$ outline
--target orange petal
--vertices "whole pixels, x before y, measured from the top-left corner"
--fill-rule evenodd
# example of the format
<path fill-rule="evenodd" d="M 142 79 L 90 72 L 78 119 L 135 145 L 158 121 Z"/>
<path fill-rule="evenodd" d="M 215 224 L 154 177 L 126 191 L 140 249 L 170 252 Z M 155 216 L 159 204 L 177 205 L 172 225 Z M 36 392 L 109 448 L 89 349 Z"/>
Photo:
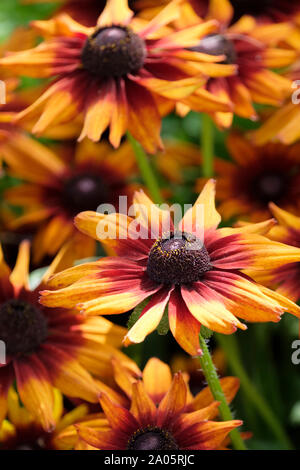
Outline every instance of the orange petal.
<path fill-rule="evenodd" d="M 14 379 L 14 375 L 11 366 L 5 366 L 7 367 L 2 366 L 0 369 L 0 426 L 7 413 L 8 403 L 8 395 L 9 389 Z"/>
<path fill-rule="evenodd" d="M 215 400 L 209 388 L 210 387 L 206 387 L 200 391 L 188 405 L 187 408 L 188 411 L 195 411 L 204 408 L 209 407 Z M 239 389 L 240 383 L 239 379 L 235 377 L 225 377 L 220 379 L 220 383 L 225 396 L 226 397 L 226 401 L 230 404 L 236 395 Z"/>
<path fill-rule="evenodd" d="M 134 206 L 135 218 L 140 223 L 149 230 L 151 231 L 151 238 L 155 239 L 160 237 L 163 233 L 168 232 L 173 230 L 173 224 L 170 211 L 156 206 L 144 192 L 141 190 L 134 193 L 133 202 Z"/>
<path fill-rule="evenodd" d="M 158 412 L 157 425 L 162 426 L 165 424 L 170 424 L 179 413 L 183 410 L 186 405 L 187 395 L 187 387 L 183 377 L 181 373 L 175 373 L 171 387 L 159 405 Z"/>
<path fill-rule="evenodd" d="M 150 396 L 146 393 L 144 385 L 141 381 L 139 381 L 132 384 L 132 398 L 130 412 L 136 419 L 141 426 L 153 425 L 155 421 L 156 413 L 156 407 Z"/>
<path fill-rule="evenodd" d="M 126 409 L 112 402 L 108 396 L 104 393 L 100 395 L 100 403 L 107 419 L 109 423 L 112 428 L 120 431 L 130 436 L 132 430 L 137 430 L 139 426 L 134 416 Z"/>
<path fill-rule="evenodd" d="M 145 337 L 149 334 L 156 329 L 160 322 L 169 299 L 171 292 L 170 287 L 165 289 L 161 289 L 158 293 L 154 294 L 150 301 L 147 305 L 142 312 L 140 317 L 134 325 L 128 332 L 123 341 L 125 346 L 127 346 L 133 343 L 139 343 L 144 341 Z"/>
<path fill-rule="evenodd" d="M 113 450 L 120 449 L 120 445 L 117 437 L 113 431 L 107 429 L 102 431 L 103 430 L 97 430 L 84 425 L 78 425 L 76 426 L 78 433 L 79 437 L 89 444 L 89 445 L 102 450 Z"/>
<path fill-rule="evenodd" d="M 30 252 L 30 241 L 24 240 L 20 245 L 17 260 L 14 268 L 10 276 L 10 280 L 13 285 L 18 289 L 27 288 L 29 287 L 29 274 Z"/>
<path fill-rule="evenodd" d="M 53 388 L 46 368 L 43 362 L 33 353 L 28 359 L 14 361 L 14 365 L 17 383 L 17 388 L 21 399 L 27 409 L 39 420 L 46 431 L 49 431 L 53 429 L 55 425 L 55 421 L 53 413 L 54 409 L 54 401 Z"/>
<path fill-rule="evenodd" d="M 112 79 L 104 83 L 98 93 L 97 99 L 87 107 L 83 128 L 78 140 L 80 141 L 87 137 L 94 142 L 98 142 L 101 138 L 103 131 L 109 126 L 113 114 L 117 105 L 116 102 L 115 90 Z"/>
<path fill-rule="evenodd" d="M 172 333 L 176 340 L 187 353 L 193 356 L 202 354 L 199 343 L 199 336 L 201 325 L 190 313 L 185 304 L 180 294 L 175 290 L 171 295 L 169 306 L 169 322 Z"/>
<path fill-rule="evenodd" d="M 97 25 L 101 27 L 108 26 L 115 24 L 126 25 L 130 20 L 133 15 L 133 13 L 128 6 L 128 0 L 107 0 L 105 8 L 101 14 L 98 20 Z"/>
<path fill-rule="evenodd" d="M 296 230 L 300 230 L 300 217 L 298 217 L 280 208 L 273 203 L 269 203 L 271 204 L 269 206 L 272 213 L 279 223 L 285 227 L 288 227 Z"/>
<path fill-rule="evenodd" d="M 216 229 L 220 222 L 221 218 L 215 207 L 215 181 L 212 179 L 207 182 L 198 198 L 193 207 L 187 211 L 179 225 L 180 230 L 184 231 L 197 233 L 203 236 L 202 232 L 203 227 L 205 230 L 212 229 Z"/>
<path fill-rule="evenodd" d="M 128 110 L 129 113 L 128 128 L 133 137 L 141 143 L 141 144 L 148 153 L 155 153 L 158 149 L 162 149 L 163 147 L 160 137 L 161 122 L 161 118 L 158 111 L 156 103 L 150 92 L 145 88 L 130 80 L 127 84 L 126 90 L 129 109 Z"/>
<path fill-rule="evenodd" d="M 172 382 L 172 374 L 169 366 L 163 362 L 158 359 L 154 357 L 154 358 L 149 359 L 143 371 L 143 381 L 147 392 L 155 403 L 159 404 L 167 393 L 171 386 Z"/>
<path fill-rule="evenodd" d="M 40 355 L 46 365 L 54 385 L 57 388 L 67 395 L 71 397 L 81 398 L 89 402 L 96 403 L 98 396 L 98 390 L 96 385 L 90 374 L 81 366 L 79 362 L 68 353 L 57 347 L 46 343 L 42 348 Z"/>

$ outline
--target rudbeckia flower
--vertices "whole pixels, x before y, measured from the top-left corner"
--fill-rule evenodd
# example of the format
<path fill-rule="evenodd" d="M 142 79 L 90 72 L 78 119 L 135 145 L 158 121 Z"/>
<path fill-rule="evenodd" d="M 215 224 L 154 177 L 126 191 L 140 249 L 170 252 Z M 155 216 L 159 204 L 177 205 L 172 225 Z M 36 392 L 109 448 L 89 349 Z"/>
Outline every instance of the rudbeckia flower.
<path fill-rule="evenodd" d="M 227 140 L 227 146 L 233 162 L 217 159 L 215 165 L 218 176 L 217 198 L 220 203 L 218 209 L 223 217 L 228 220 L 233 216 L 254 222 L 262 221 L 272 216 L 268 203 L 273 202 L 286 209 L 295 213 L 299 212 L 300 182 L 300 171 L 299 144 L 288 146 L 281 144 L 270 143 L 260 147 L 254 145 L 243 135 L 236 133 L 231 133 Z M 201 178 L 196 186 L 197 190 L 203 184 Z"/>
<path fill-rule="evenodd" d="M 135 168 L 135 160 L 130 144 L 124 143 L 115 153 L 107 143 L 94 144 L 87 139 L 79 144 L 73 143 L 61 145 L 56 150 L 35 141 L 31 142 L 30 146 L 26 145 L 27 137 L 21 137 L 12 142 L 10 152 L 5 153 L 5 160 L 9 166 L 9 173 L 25 182 L 4 192 L 7 202 L 25 209 L 24 215 L 12 221 L 11 225 L 12 229 L 23 227 L 39 227 L 33 241 L 34 263 L 39 263 L 46 255 L 51 256 L 55 255 L 64 243 L 71 239 L 76 240 L 77 259 L 94 256 L 96 247 L 94 241 L 84 236 L 74 227 L 73 219 L 76 214 L 83 210 L 96 210 L 100 204 L 112 204 L 117 208 L 119 195 L 126 196 L 131 200 L 136 185 L 129 183 L 129 178 L 133 175 Z"/>
<path fill-rule="evenodd" d="M 226 113 L 218 112 L 211 114 L 217 125 L 221 127 L 228 127 L 232 124 L 233 114 L 256 121 L 258 117 L 254 107 L 254 103 L 279 106 L 290 93 L 291 83 L 288 79 L 274 72 L 274 70 L 289 65 L 295 61 L 297 56 L 297 52 L 277 47 L 294 28 L 289 23 L 269 24 L 257 24 L 254 18 L 249 16 L 241 18 L 238 22 L 231 24 L 234 12 L 229 0 L 212 0 L 208 2 L 199 2 L 200 6 L 204 3 L 201 15 L 206 19 L 212 18 L 218 21 L 220 26 L 218 31 L 205 36 L 192 50 L 216 56 L 224 55 L 224 63 L 235 65 L 237 69 L 237 74 L 226 77 L 211 77 L 206 84 L 206 90 L 233 106 L 233 112 Z M 202 20 L 193 11 L 188 3 L 182 7 L 188 10 L 183 13 L 181 21 L 190 26 Z M 184 114 L 189 110 L 179 102 L 178 107 L 179 113 Z"/>
<path fill-rule="evenodd" d="M 109 383 L 111 372 L 110 357 L 115 356 L 126 363 L 130 360 L 115 348 L 120 346 L 124 329 L 114 325 L 102 318 L 88 318 L 78 315 L 74 311 L 61 309 L 47 309 L 38 303 L 38 292 L 44 286 L 48 276 L 57 268 L 65 266 L 64 252 L 69 260 L 68 248 L 71 252 L 71 246 L 62 250 L 50 267 L 40 284 L 34 290 L 30 290 L 28 283 L 29 244 L 23 241 L 15 268 L 12 272 L 5 262 L 1 252 L 0 275 L 0 340 L 4 342 L 6 349 L 5 363 L 0 366 L 0 423 L 5 418 L 8 407 L 8 392 L 14 381 L 22 403 L 47 432 L 55 426 L 53 386 L 69 397 L 80 398 L 92 403 L 96 402 L 99 391 L 106 390 L 106 385 L 97 379 L 100 378 Z"/>
<path fill-rule="evenodd" d="M 79 436 L 91 446 L 103 450 L 213 450 L 218 449 L 230 431 L 243 423 L 239 420 L 234 420 L 222 422 L 212 421 L 218 414 L 218 402 L 214 401 L 208 388 L 202 390 L 196 397 L 192 397 L 187 384 L 182 373 L 176 373 L 172 379 L 171 371 L 168 366 L 157 359 L 151 358 L 145 367 L 142 380 L 127 382 L 124 378 L 124 374 L 120 374 L 123 378 L 123 388 L 126 384 L 126 391 L 130 398 L 130 409 L 115 403 L 106 393 L 100 394 L 100 403 L 106 417 L 107 421 L 101 428 L 89 427 L 87 421 L 82 425 L 77 426 Z M 222 381 L 222 385 L 230 396 L 229 401 L 233 398 L 238 388 L 238 379 L 228 377 Z"/>
<path fill-rule="evenodd" d="M 300 9 L 298 0 L 292 0 L 288 2 L 281 0 L 233 0 L 187 0 L 193 7 L 199 16 L 204 17 L 210 12 L 211 7 L 219 6 L 220 10 L 229 9 L 233 10 L 233 21 L 237 21 L 242 17 L 246 15 L 252 16 L 260 22 L 281 22 L 293 20 Z"/>
<path fill-rule="evenodd" d="M 276 291 L 296 302 L 300 301 L 300 265 L 297 261 L 296 263 L 288 263 L 282 266 L 260 276 L 261 282 L 276 289 Z M 279 225 L 274 226 L 267 235 L 270 239 L 291 245 L 296 247 L 300 247 L 300 218 L 280 208 L 274 204 L 270 204 L 270 209 L 274 216 L 278 220 Z"/>
<path fill-rule="evenodd" d="M 70 412 L 64 411 L 63 396 L 57 389 L 53 389 L 54 397 L 54 416 L 56 427 L 52 432 L 48 432 L 43 429 L 39 421 L 25 408 L 21 405 L 19 397 L 15 389 L 12 386 L 9 391 L 7 400 L 8 404 L 7 419 L 3 420 L 0 426 L 0 450 L 68 450 L 69 446 L 63 446 L 61 439 L 57 448 L 56 443 L 56 436 L 73 423 L 81 422 L 88 414 L 89 409 L 87 404 L 82 404 L 73 408 Z"/>
<path fill-rule="evenodd" d="M 16 115 L 32 104 L 38 97 L 43 87 L 39 86 L 21 90 L 19 89 L 20 81 L 8 71 L 2 71 L 1 78 L 5 85 L 3 90 L 5 95 L 4 104 L 0 104 L 0 162 L 3 156 L 9 155 L 17 149 L 21 147 L 25 149 L 30 153 L 36 150 L 35 142 L 25 131 L 29 129 L 32 123 L 15 123 Z M 0 45 L 0 57 L 3 57 L 8 50 L 13 51 L 19 51 L 35 46 L 37 33 L 35 31 L 19 28 L 14 31 L 9 40 Z M 78 117 L 73 123 L 60 125 L 55 124 L 42 135 L 45 137 L 57 139 L 65 139 L 77 137 L 79 131 L 78 122 Z"/>
<path fill-rule="evenodd" d="M 178 100 L 187 98 L 206 81 L 214 62 L 222 58 L 196 52 L 189 52 L 185 48 L 195 46 L 202 37 L 212 32 L 216 27 L 216 21 L 212 20 L 180 31 L 173 32 L 166 26 L 180 15 L 179 4 L 181 0 L 173 0 L 150 22 L 133 18 L 133 13 L 128 7 L 126 0 L 108 0 L 105 8 L 98 20 L 97 27 L 89 28 L 77 23 L 65 14 L 48 21 L 35 23 L 40 33 L 45 35 L 48 39 L 37 47 L 22 53 L 9 55 L 0 61 L 3 67 L 18 73 L 36 77 L 50 77 L 55 79 L 44 94 L 31 106 L 19 115 L 20 120 L 40 116 L 32 132 L 39 134 L 52 125 L 54 121 L 67 122 L 72 120 L 81 112 L 84 118 L 83 128 L 79 139 L 86 137 L 98 142 L 104 130 L 109 127 L 109 139 L 114 147 L 118 147 L 122 136 L 128 129 L 150 154 L 162 147 L 160 136 L 161 116 L 159 110 L 161 102 L 169 101 L 172 107 Z M 197 93 L 197 105 L 203 111 L 214 109 L 229 110 L 229 105 L 203 90 Z M 216 64 L 218 75 L 234 74 L 234 67 L 226 64 L 220 65 Z"/>
<path fill-rule="evenodd" d="M 43 291 L 41 301 L 46 306 L 75 307 L 87 315 L 118 314 L 129 311 L 145 300 L 149 300 L 136 323 L 129 331 L 124 340 L 125 345 L 142 342 L 146 336 L 157 328 L 167 307 L 168 311 L 170 328 L 177 342 L 191 355 L 200 355 L 199 334 L 201 325 L 218 332 L 228 334 L 235 332 L 237 328 L 246 329 L 246 325 L 240 322 L 237 317 L 254 322 L 279 321 L 281 314 L 287 311 L 299 316 L 300 308 L 284 297 L 254 282 L 243 274 L 243 270 L 263 270 L 300 260 L 300 249 L 271 241 L 259 234 L 272 224 L 273 220 L 247 228 L 237 229 L 225 228 L 217 229 L 221 219 L 214 206 L 215 184 L 211 179 L 206 185 L 193 207 L 186 212 L 175 229 L 169 211 L 162 210 L 153 204 L 143 192 L 137 192 L 134 198 L 136 219 L 120 214 L 103 215 L 92 212 L 80 213 L 76 219 L 76 225 L 83 232 L 95 238 L 99 237 L 116 251 L 117 257 L 110 257 L 69 269 L 53 277 L 50 286 L 59 290 Z M 108 239 L 107 231 L 112 234 Z"/>
<path fill-rule="evenodd" d="M 294 83 L 291 89 L 292 94 L 282 107 L 278 110 L 273 110 L 270 116 L 269 113 L 263 124 L 255 131 L 251 133 L 251 140 L 259 146 L 271 141 L 279 141 L 287 145 L 291 144 L 299 140 L 300 136 L 299 122 L 300 118 L 299 90 L 298 81 L 300 78 L 300 65 L 298 61 L 287 74 L 287 75 Z"/>

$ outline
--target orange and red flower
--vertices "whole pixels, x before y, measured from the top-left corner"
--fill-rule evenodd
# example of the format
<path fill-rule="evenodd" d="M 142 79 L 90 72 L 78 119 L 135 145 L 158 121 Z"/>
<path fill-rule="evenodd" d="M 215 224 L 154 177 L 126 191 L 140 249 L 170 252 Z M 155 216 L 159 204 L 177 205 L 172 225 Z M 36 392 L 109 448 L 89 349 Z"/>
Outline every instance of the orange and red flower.
<path fill-rule="evenodd" d="M 100 317 L 90 319 L 77 315 L 74 311 L 62 309 L 49 309 L 40 305 L 38 301 L 39 290 L 44 286 L 47 278 L 55 268 L 60 269 L 69 257 L 68 250 L 72 251 L 72 245 L 61 251 L 45 275 L 40 285 L 30 291 L 28 279 L 29 245 L 26 241 L 22 243 L 15 268 L 12 272 L 6 264 L 1 253 L 0 274 L 0 338 L 6 346 L 6 361 L 0 368 L 0 423 L 5 418 L 8 407 L 8 394 L 11 386 L 16 380 L 16 388 L 23 404 L 44 429 L 49 431 L 55 426 L 53 386 L 67 396 L 81 398 L 89 402 L 97 402 L 98 393 L 108 387 L 97 379 L 100 378 L 109 383 L 111 374 L 111 357 L 115 356 L 126 363 L 130 360 L 116 349 L 120 344 L 125 330 Z"/>
<path fill-rule="evenodd" d="M 289 71 L 287 75 L 294 83 L 291 89 L 291 95 L 282 108 L 279 109 L 267 114 L 267 118 L 257 130 L 251 133 L 251 138 L 254 143 L 258 145 L 262 145 L 271 141 L 279 141 L 287 145 L 291 144 L 299 140 L 300 136 L 299 124 L 300 116 L 299 91 L 300 67 L 299 61 Z M 298 45 L 298 51 L 300 48 L 300 39 Z M 295 99 L 293 99 L 293 93 L 295 93 Z"/>
<path fill-rule="evenodd" d="M 118 367 L 117 379 L 130 400 L 130 409 L 115 402 L 104 392 L 100 397 L 100 402 L 107 421 L 101 427 L 89 426 L 89 421 L 77 426 L 80 438 L 93 447 L 103 450 L 212 450 L 219 448 L 230 431 L 241 425 L 243 421 L 235 420 L 222 422 L 212 421 L 218 414 L 218 407 L 219 403 L 214 400 L 208 388 L 202 390 L 196 397 L 192 396 L 182 373 L 176 373 L 173 378 L 169 367 L 155 358 L 151 358 L 143 371 L 142 380 L 138 380 L 125 374 Z M 239 381 L 231 376 L 221 380 L 221 384 L 230 403 L 239 388 Z"/>
<path fill-rule="evenodd" d="M 88 405 L 82 404 L 74 408 L 68 412 L 64 410 L 63 398 L 62 394 L 56 389 L 54 389 L 54 416 L 56 427 L 52 432 L 45 431 L 38 420 L 25 408 L 21 405 L 19 397 L 15 389 L 11 387 L 8 394 L 8 406 L 7 419 L 3 420 L 0 426 L 0 450 L 52 450 L 56 449 L 63 450 L 69 450 L 68 445 L 62 445 L 62 440 L 59 441 L 59 447 L 56 446 L 56 436 L 61 433 L 74 422 L 80 422 L 88 413 Z"/>
<path fill-rule="evenodd" d="M 281 41 L 293 30 L 293 26 L 288 23 L 268 24 L 257 24 L 254 18 L 249 16 L 243 17 L 237 22 L 231 24 L 234 12 L 229 0 L 210 0 L 210 2 L 199 2 L 197 11 L 207 19 L 214 19 L 219 21 L 220 26 L 218 31 L 203 38 L 193 50 L 208 54 L 223 55 L 225 58 L 223 63 L 235 65 L 237 69 L 237 74 L 226 77 L 211 77 L 206 84 L 206 89 L 211 93 L 232 105 L 234 112 L 213 112 L 212 116 L 219 127 L 230 127 L 234 114 L 248 119 L 257 120 L 258 116 L 254 107 L 254 103 L 265 104 L 279 106 L 289 94 L 291 89 L 291 82 L 286 78 L 273 71 L 290 64 L 296 59 L 297 55 L 295 51 L 277 47 Z M 181 7 L 187 10 L 182 13 L 181 21 L 190 26 L 198 23 L 202 19 L 194 13 L 190 5 L 187 3 Z M 180 103 L 177 109 L 182 115 L 189 109 Z M 191 107 L 197 111 L 196 107 Z"/>
<path fill-rule="evenodd" d="M 280 267 L 259 276 L 261 282 L 276 289 L 276 291 L 297 303 L 300 299 L 300 263 L 295 263 L 288 263 Z M 274 204 L 270 204 L 270 209 L 274 216 L 278 220 L 279 225 L 274 226 L 267 235 L 270 239 L 291 245 L 296 247 L 300 247 L 300 218 L 280 208 Z"/>
<path fill-rule="evenodd" d="M 214 207 L 215 185 L 211 179 L 206 185 L 193 208 L 188 210 L 175 230 L 169 211 L 159 209 L 141 192 L 136 193 L 134 199 L 136 219 L 120 214 L 102 215 L 91 212 L 80 213 L 75 220 L 79 229 L 94 238 L 99 238 L 113 248 L 118 255 L 69 269 L 53 277 L 50 286 L 59 290 L 42 292 L 41 302 L 48 306 L 74 307 L 88 315 L 119 314 L 130 310 L 147 299 L 148 303 L 144 307 L 139 318 L 124 339 L 125 345 L 142 342 L 146 336 L 157 328 L 168 306 L 170 329 L 181 347 L 192 355 L 200 355 L 199 334 L 201 325 L 221 333 L 229 334 L 235 332 L 237 328 L 246 329 L 246 325 L 240 322 L 237 317 L 256 322 L 279 321 L 281 314 L 288 310 L 299 317 L 300 308 L 284 297 L 256 283 L 243 274 L 243 270 L 264 270 L 281 266 L 286 263 L 300 260 L 300 249 L 271 241 L 261 235 L 274 224 L 273 220 L 253 226 L 235 229 L 227 228 L 216 229 L 222 219 Z M 203 221 L 198 214 L 203 210 Z"/>
<path fill-rule="evenodd" d="M 130 204 L 136 186 L 128 181 L 135 171 L 135 159 L 130 145 L 125 143 L 114 153 L 108 143 L 95 144 L 86 139 L 79 144 L 73 143 L 61 145 L 56 151 L 36 141 L 27 146 L 27 137 L 20 137 L 10 144 L 10 152 L 6 152 L 5 159 L 9 166 L 9 173 L 25 182 L 6 191 L 5 198 L 9 203 L 25 208 L 24 215 L 12 221 L 11 228 L 17 228 L 26 226 L 39 227 L 33 242 L 34 262 L 39 263 L 46 255 L 53 256 L 68 239 L 73 238 L 77 240 L 77 259 L 94 256 L 95 252 L 95 242 L 79 233 L 74 226 L 73 219 L 76 214 L 83 210 L 96 210 L 100 204 L 112 204 L 118 208 L 118 196 L 128 196 Z"/>
<path fill-rule="evenodd" d="M 50 38 L 36 48 L 20 53 L 9 55 L 1 60 L 1 66 L 20 74 L 36 77 L 55 77 L 55 80 L 45 93 L 31 106 L 19 115 L 20 120 L 40 116 L 32 131 L 38 134 L 50 127 L 55 121 L 64 122 L 72 121 L 79 113 L 83 113 L 84 123 L 80 138 L 87 137 L 94 141 L 99 141 L 104 130 L 110 128 L 109 139 L 113 146 L 118 147 L 122 136 L 128 129 L 150 154 L 162 146 L 160 135 L 161 118 L 159 108 L 163 102 L 164 111 L 168 102 L 170 110 L 178 100 L 187 100 L 192 93 L 204 83 L 213 70 L 215 74 L 223 76 L 234 73 L 234 66 L 213 64 L 221 58 L 197 52 L 187 51 L 186 48 L 195 46 L 202 37 L 214 31 L 216 24 L 214 20 L 202 23 L 180 31 L 173 32 L 166 26 L 180 15 L 179 0 L 173 0 L 150 22 L 134 17 L 125 0 L 108 0 L 106 7 L 100 16 L 96 27 L 89 28 L 77 23 L 65 14 L 48 21 L 34 23 L 40 32 Z M 230 107 L 220 99 L 210 94 L 205 90 L 199 90 L 194 100 L 202 111 L 211 110 L 227 111 Z"/>
<path fill-rule="evenodd" d="M 215 168 L 218 176 L 217 197 L 219 204 L 218 209 L 225 220 L 236 217 L 255 222 L 263 221 L 272 216 L 268 203 L 273 202 L 285 209 L 294 213 L 299 212 L 300 190 L 300 148 L 299 144 L 288 146 L 278 143 L 270 143 L 260 147 L 253 144 L 241 134 L 231 133 L 227 140 L 227 147 L 234 162 L 216 159 Z M 198 190 L 204 184 L 200 178 L 196 186 Z"/>

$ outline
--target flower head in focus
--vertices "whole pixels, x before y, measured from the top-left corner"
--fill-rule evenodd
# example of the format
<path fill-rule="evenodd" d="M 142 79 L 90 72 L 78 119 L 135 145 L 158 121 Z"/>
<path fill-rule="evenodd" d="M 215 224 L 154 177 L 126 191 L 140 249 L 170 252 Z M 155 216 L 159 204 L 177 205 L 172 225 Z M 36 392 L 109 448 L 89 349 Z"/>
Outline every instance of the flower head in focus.
<path fill-rule="evenodd" d="M 284 297 L 254 282 L 243 274 L 243 270 L 264 270 L 281 266 L 286 263 L 300 260 L 300 249 L 270 241 L 259 233 L 265 233 L 274 223 L 273 219 L 251 227 L 234 229 L 226 228 L 217 229 L 221 219 L 214 206 L 215 184 L 211 179 L 203 189 L 194 206 L 187 211 L 175 228 L 169 211 L 161 209 L 153 204 L 143 192 L 136 192 L 134 199 L 135 219 L 121 214 L 103 215 L 91 212 L 80 213 L 76 219 L 76 225 L 83 232 L 113 247 L 118 256 L 71 268 L 53 277 L 49 284 L 55 290 L 42 292 L 41 302 L 48 306 L 74 307 L 88 315 L 117 314 L 130 311 L 142 302 L 146 302 L 138 319 L 124 339 L 125 345 L 142 342 L 146 336 L 157 328 L 163 318 L 164 312 L 168 311 L 170 329 L 178 343 L 191 355 L 200 355 L 199 334 L 201 325 L 218 332 L 228 334 L 235 332 L 237 328 L 246 329 L 246 325 L 240 322 L 237 317 L 256 322 L 279 321 L 281 314 L 287 311 L 299 316 L 300 308 Z M 109 229 L 113 235 L 105 236 Z"/>

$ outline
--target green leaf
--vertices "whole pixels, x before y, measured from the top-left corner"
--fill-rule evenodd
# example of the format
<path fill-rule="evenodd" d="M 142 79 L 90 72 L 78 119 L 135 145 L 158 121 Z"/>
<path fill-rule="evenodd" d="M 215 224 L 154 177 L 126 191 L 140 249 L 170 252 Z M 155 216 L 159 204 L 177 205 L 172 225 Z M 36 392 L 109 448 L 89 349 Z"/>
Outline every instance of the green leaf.
<path fill-rule="evenodd" d="M 298 426 L 300 423 L 300 401 L 299 401 L 295 403 L 291 411 L 290 416 L 290 421 L 292 425 Z"/>
<path fill-rule="evenodd" d="M 148 298 L 146 299 L 138 305 L 135 308 L 131 314 L 128 320 L 127 324 L 127 328 L 130 329 L 132 328 L 139 318 L 141 313 L 148 303 L 150 299 L 151 298 Z"/>
<path fill-rule="evenodd" d="M 157 330 L 158 334 L 164 336 L 165 334 L 166 336 L 169 331 L 169 326 L 168 311 L 168 307 L 166 307 L 162 318 L 158 326 Z"/>
<path fill-rule="evenodd" d="M 34 290 L 40 283 L 42 279 L 48 268 L 49 267 L 45 267 L 34 270 L 30 273 L 29 278 L 29 285 L 31 290 Z"/>
<path fill-rule="evenodd" d="M 214 332 L 206 327 L 202 325 L 200 331 L 201 336 L 205 339 L 208 339 L 212 337 L 210 336 L 212 336 Z"/>

